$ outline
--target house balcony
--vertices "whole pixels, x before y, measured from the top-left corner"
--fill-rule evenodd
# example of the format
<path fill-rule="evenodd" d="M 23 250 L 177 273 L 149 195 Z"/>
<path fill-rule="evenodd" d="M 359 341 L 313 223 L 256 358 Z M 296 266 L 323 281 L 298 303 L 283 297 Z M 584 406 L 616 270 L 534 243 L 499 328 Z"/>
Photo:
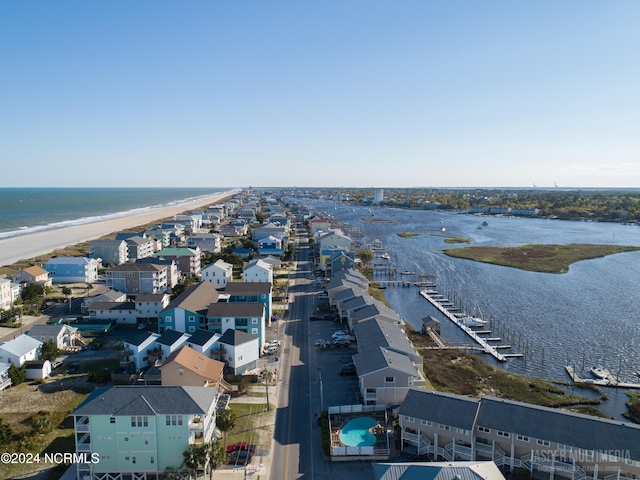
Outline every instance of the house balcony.
<path fill-rule="evenodd" d="M 5 378 L 7 379 L 0 379 L 0 391 L 1 391 L 11 386 L 12 382 L 10 378 Z"/>
<path fill-rule="evenodd" d="M 89 424 L 76 424 L 75 430 L 77 431 L 75 432 L 89 432 L 90 428 Z"/>

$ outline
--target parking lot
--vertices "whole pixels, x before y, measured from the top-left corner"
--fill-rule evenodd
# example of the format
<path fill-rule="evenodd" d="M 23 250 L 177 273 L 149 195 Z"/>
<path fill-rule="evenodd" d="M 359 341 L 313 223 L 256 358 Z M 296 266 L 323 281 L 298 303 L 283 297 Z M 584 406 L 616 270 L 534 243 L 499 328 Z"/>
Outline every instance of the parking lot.
<path fill-rule="evenodd" d="M 338 405 L 348 405 L 360 403 L 359 398 L 358 379 L 357 375 L 340 375 L 341 367 L 352 362 L 352 355 L 357 353 L 357 344 L 352 341 L 349 345 L 334 346 L 332 337 L 332 333 L 336 331 L 346 329 L 345 325 L 331 320 L 309 321 L 309 332 L 311 348 L 314 350 L 310 357 L 310 370 L 312 379 L 311 396 L 318 400 L 317 406 L 321 404 L 321 409 L 325 409 L 329 406 Z M 327 347 L 315 346 L 318 339 L 324 339 L 328 345 Z"/>

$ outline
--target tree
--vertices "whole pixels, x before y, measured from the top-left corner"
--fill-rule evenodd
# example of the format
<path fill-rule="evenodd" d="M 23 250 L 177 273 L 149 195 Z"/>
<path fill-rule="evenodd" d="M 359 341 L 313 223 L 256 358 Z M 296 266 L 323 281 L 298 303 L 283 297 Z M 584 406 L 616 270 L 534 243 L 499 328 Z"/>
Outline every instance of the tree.
<path fill-rule="evenodd" d="M 224 462 L 226 454 L 225 447 L 221 444 L 219 440 L 213 440 L 206 445 L 207 449 L 207 465 L 209 468 L 209 476 L 210 480 L 213 478 L 213 471 L 220 467 Z"/>
<path fill-rule="evenodd" d="M 203 445 L 197 445 L 193 444 L 189 445 L 189 449 L 183 452 L 184 460 L 183 465 L 192 472 L 197 480 L 198 476 L 198 469 L 200 466 L 204 466 L 207 461 L 207 446 Z"/>
<path fill-rule="evenodd" d="M 59 355 L 60 351 L 56 345 L 53 340 L 49 340 L 42 344 L 41 351 L 41 359 L 44 360 L 54 361 Z"/>
<path fill-rule="evenodd" d="M 231 409 L 225 409 L 218 413 L 216 420 L 216 425 L 219 430 L 223 432 L 224 438 L 224 447 L 226 450 L 226 444 L 227 432 L 233 429 L 235 425 L 236 419 L 236 415 Z"/>
<path fill-rule="evenodd" d="M 62 289 L 62 294 L 68 299 L 69 303 L 69 314 L 71 311 L 71 303 L 72 289 L 67 286 L 63 286 Z"/>
<path fill-rule="evenodd" d="M 357 252 L 356 255 L 362 262 L 364 265 L 368 265 L 373 259 L 374 255 L 372 251 L 367 249 L 364 249 Z"/>
<path fill-rule="evenodd" d="M 21 294 L 22 299 L 28 310 L 32 304 L 36 304 L 36 309 L 39 309 L 40 305 L 44 299 L 45 288 L 42 285 L 33 283 L 28 285 L 24 287 Z"/>
<path fill-rule="evenodd" d="M 26 365 L 22 365 L 21 367 L 18 367 L 12 362 L 8 370 L 8 375 L 12 382 L 14 386 L 18 385 L 22 383 L 26 380 Z"/>
<path fill-rule="evenodd" d="M 183 282 L 179 283 L 173 288 L 173 292 L 171 296 L 172 299 L 174 299 L 188 288 L 198 283 L 197 279 L 196 279 L 192 277 L 187 277 Z"/>

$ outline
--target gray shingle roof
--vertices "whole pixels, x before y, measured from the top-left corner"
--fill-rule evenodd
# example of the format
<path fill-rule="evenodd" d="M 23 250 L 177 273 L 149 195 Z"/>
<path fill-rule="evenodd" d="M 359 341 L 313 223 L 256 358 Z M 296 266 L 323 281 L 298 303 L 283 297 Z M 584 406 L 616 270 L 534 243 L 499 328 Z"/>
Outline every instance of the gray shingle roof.
<path fill-rule="evenodd" d="M 480 412 L 477 421 L 477 425 L 498 430 L 505 431 L 594 451 L 615 450 L 629 452 L 630 457 L 634 459 L 640 459 L 640 425 L 589 416 L 552 408 L 537 406 L 488 396 L 482 398 Z"/>
<path fill-rule="evenodd" d="M 161 336 L 156 340 L 160 344 L 169 346 L 172 345 L 180 339 L 185 333 L 179 331 L 173 330 L 167 330 L 161 334 Z"/>
<path fill-rule="evenodd" d="M 474 422 L 480 405 L 479 400 L 474 398 L 422 389 L 409 389 L 404 401 L 399 410 L 400 414 L 421 419 L 426 419 L 438 423 L 472 431 L 474 427 Z"/>
<path fill-rule="evenodd" d="M 408 375 L 417 377 L 421 376 L 416 367 L 413 363 L 410 358 L 403 354 L 397 353 L 380 346 L 366 351 L 360 351 L 360 353 L 353 355 L 353 359 L 358 375 L 364 375 L 384 369 L 389 368 Z"/>
<path fill-rule="evenodd" d="M 205 414 L 210 410 L 211 404 L 217 400 L 217 389 L 213 388 L 177 386 L 114 386 L 112 387 L 96 389 L 86 400 L 73 411 L 71 415 L 103 415 L 120 416 L 143 415 L 185 414 Z"/>
<path fill-rule="evenodd" d="M 197 312 L 204 315 L 211 304 L 216 302 L 219 296 L 215 286 L 209 282 L 202 282 L 188 288 L 175 298 L 162 312 L 170 311 L 179 308 L 192 312 Z"/>
<path fill-rule="evenodd" d="M 265 305 L 260 302 L 253 302 L 241 303 L 243 302 L 231 303 L 222 302 L 220 303 L 214 303 L 209 306 L 206 316 L 208 318 L 233 317 L 261 317 L 264 313 Z"/>
<path fill-rule="evenodd" d="M 252 341 L 256 340 L 259 337 L 244 332 L 232 329 L 227 329 L 219 340 L 219 342 L 228 345 L 238 345 Z"/>
<path fill-rule="evenodd" d="M 198 329 L 191 335 L 187 341 L 188 343 L 201 346 L 205 345 L 209 341 L 217 334 L 213 332 L 202 329 Z"/>

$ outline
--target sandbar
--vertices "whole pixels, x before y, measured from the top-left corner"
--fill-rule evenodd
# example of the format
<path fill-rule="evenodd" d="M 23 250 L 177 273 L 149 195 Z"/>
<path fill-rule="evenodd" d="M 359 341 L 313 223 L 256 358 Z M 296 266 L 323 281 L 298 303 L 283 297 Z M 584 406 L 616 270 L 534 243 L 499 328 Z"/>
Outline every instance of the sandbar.
<path fill-rule="evenodd" d="M 72 226 L 0 239 L 0 266 L 10 265 L 20 260 L 33 258 L 68 246 L 96 239 L 118 231 L 143 225 L 188 211 L 215 204 L 239 191 L 238 189 L 221 192 L 207 197 L 202 197 L 194 201 L 174 206 L 169 206 L 134 215 L 80 225 Z"/>

